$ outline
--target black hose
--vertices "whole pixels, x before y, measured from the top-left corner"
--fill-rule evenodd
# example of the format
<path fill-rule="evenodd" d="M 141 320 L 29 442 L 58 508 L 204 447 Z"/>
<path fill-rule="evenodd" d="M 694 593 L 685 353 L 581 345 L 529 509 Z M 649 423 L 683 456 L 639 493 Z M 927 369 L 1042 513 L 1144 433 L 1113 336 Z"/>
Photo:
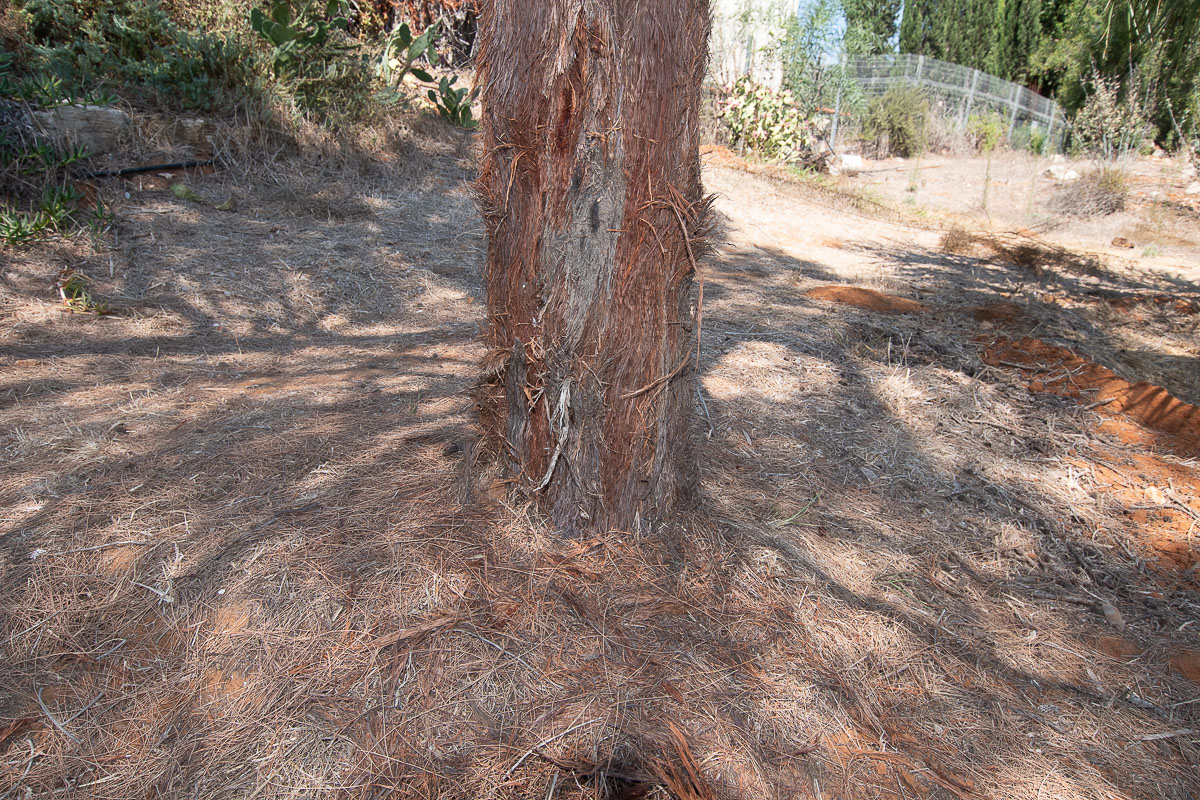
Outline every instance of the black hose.
<path fill-rule="evenodd" d="M 185 169 L 216 165 L 216 159 L 208 159 L 206 160 L 195 160 L 137 167 L 129 167 L 121 169 L 92 172 L 79 177 L 78 180 L 88 180 L 98 178 L 123 176 L 155 171 Z"/>

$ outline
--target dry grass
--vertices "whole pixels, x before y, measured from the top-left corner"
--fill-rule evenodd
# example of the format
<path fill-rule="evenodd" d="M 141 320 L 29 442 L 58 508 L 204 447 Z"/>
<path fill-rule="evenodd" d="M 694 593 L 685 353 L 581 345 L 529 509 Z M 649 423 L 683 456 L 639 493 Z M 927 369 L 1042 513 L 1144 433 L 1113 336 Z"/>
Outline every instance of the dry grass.
<path fill-rule="evenodd" d="M 1102 167 L 1088 172 L 1078 179 L 1059 188 L 1050 199 L 1049 207 L 1055 212 L 1066 216 L 1084 218 L 1109 215 L 1125 210 L 1129 194 L 1129 176 L 1117 167 Z"/>
<path fill-rule="evenodd" d="M 470 196 L 471 154 L 458 135 L 434 130 L 400 141 L 403 157 L 254 163 L 187 181 L 203 198 L 236 200 L 236 213 L 178 199 L 156 183 L 102 186 L 119 205 L 116 244 L 97 253 L 75 241 L 14 253 L 0 277 L 0 630 L 8 667 L 0 676 L 0 797 L 435 797 L 1189 798 L 1200 792 L 1195 620 L 1200 609 L 1196 571 L 1165 561 L 1134 516 L 1157 487 L 1197 511 L 1196 464 L 1098 431 L 1096 412 L 1027 390 L 1020 372 L 982 363 L 975 339 L 993 329 L 956 310 L 1007 293 L 1039 336 L 1067 337 L 1099 361 L 1137 331 L 1186 348 L 1188 317 L 1157 306 L 1149 327 L 1123 323 L 1087 289 L 1117 289 L 1047 263 L 1038 279 L 992 255 L 945 257 L 929 234 L 829 215 L 813 235 L 840 237 L 839 265 L 796 261 L 768 251 L 781 227 L 738 228 L 737 209 L 772 201 L 785 221 L 816 214 L 815 206 L 746 175 L 712 177 L 739 184 L 727 248 L 708 269 L 697 447 L 704 483 L 703 505 L 659 529 L 563 540 L 472 456 L 482 231 Z M 804 293 L 834 274 L 889 291 L 908 286 L 943 314 L 885 317 L 816 301 Z M 64 264 L 83 269 L 118 316 L 87 320 L 62 313 L 46 287 Z M 1188 365 L 1145 341 L 1162 374 L 1186 383 Z"/>

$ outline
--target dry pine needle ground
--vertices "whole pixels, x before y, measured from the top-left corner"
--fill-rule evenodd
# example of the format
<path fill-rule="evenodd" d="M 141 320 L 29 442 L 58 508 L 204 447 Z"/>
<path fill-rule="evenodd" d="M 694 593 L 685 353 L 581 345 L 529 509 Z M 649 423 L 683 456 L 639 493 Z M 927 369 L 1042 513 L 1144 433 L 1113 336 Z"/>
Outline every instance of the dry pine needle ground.
<path fill-rule="evenodd" d="M 1138 322 L 1090 289 L 1141 297 L 1170 290 L 1111 272 L 1082 273 L 1049 258 L 1034 271 L 996 250 L 945 253 L 936 232 L 821 208 L 805 195 L 722 166 L 709 167 L 729 242 L 708 270 L 695 444 L 705 484 L 702 508 L 659 529 L 562 540 L 473 461 L 472 386 L 479 356 L 481 229 L 468 187 L 474 162 L 454 133 L 409 137 L 403 159 L 369 168 L 299 162 L 188 179 L 209 205 L 180 199 L 158 184 L 104 186 L 132 197 L 117 209 L 117 240 L 99 251 L 68 241 L 14 253 L 0 278 L 0 642 L 0 797 L 178 798 L 365 797 L 1192 798 L 1199 792 L 1196 529 L 1172 556 L 1145 531 L 1197 512 L 1197 462 L 1161 441 L 1107 428 L 1086 402 L 1030 390 L 1021 366 L 986 365 L 979 356 L 987 337 L 1035 332 L 1133 379 L 1148 378 L 1196 404 L 1195 318 L 1146 300 Z M 61 265 L 83 269 L 117 313 L 101 320 L 64 314 L 46 288 Z M 915 300 L 938 313 L 884 315 L 809 295 L 809 290 L 843 283 Z M 1016 311 L 979 319 L 971 309 L 1003 297 Z M 798 234 L 794 219 L 820 220 Z"/>

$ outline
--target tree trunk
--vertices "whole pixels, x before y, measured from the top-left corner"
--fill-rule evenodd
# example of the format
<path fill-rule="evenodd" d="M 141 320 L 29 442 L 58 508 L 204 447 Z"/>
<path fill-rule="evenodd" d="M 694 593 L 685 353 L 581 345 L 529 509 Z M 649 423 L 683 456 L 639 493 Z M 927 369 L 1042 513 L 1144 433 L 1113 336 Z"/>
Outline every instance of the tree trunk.
<path fill-rule="evenodd" d="M 500 446 L 512 475 L 563 530 L 625 529 L 663 518 L 694 491 L 695 473 L 688 435 L 699 319 L 690 289 L 710 216 L 701 185 L 698 149 L 700 87 L 705 72 L 710 21 L 708 0 L 489 0 L 481 16 L 478 61 L 483 111 L 483 163 L 478 189 L 488 235 L 488 354 L 480 406 L 483 426 Z"/>

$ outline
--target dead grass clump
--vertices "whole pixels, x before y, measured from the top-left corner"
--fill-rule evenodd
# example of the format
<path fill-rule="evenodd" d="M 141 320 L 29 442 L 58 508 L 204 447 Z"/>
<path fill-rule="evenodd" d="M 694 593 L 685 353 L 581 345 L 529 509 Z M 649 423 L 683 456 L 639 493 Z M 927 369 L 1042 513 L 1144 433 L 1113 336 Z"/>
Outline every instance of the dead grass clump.
<path fill-rule="evenodd" d="M 977 236 L 962 228 L 955 226 L 942 235 L 939 245 L 942 251 L 957 255 L 965 255 L 970 253 L 977 240 Z"/>
<path fill-rule="evenodd" d="M 1126 171 L 1113 167 L 1102 167 L 1086 174 L 1079 179 L 1060 188 L 1051 198 L 1050 207 L 1054 211 L 1065 216 L 1084 218 L 1109 215 L 1125 210 L 1129 191 L 1129 181 Z"/>

